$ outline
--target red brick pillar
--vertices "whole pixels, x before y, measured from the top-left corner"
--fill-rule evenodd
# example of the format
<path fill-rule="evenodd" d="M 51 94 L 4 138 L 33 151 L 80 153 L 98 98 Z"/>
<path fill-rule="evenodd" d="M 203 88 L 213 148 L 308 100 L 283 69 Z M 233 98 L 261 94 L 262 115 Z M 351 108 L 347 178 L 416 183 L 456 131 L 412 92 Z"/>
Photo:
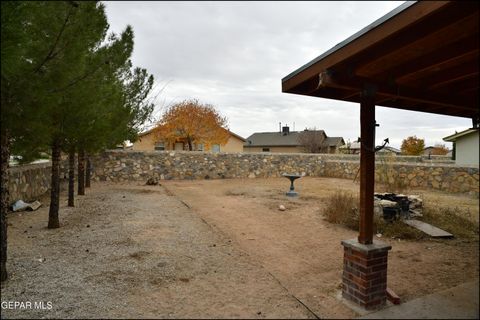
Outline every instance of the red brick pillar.
<path fill-rule="evenodd" d="M 344 261 L 342 295 L 345 299 L 352 301 L 368 310 L 373 309 L 377 309 L 385 304 L 387 297 L 386 291 L 387 285 L 387 270 L 388 252 L 391 248 L 390 245 L 373 240 L 373 244 L 361 244 L 355 239 L 350 240 L 344 240 L 341 242 L 344 247 Z"/>

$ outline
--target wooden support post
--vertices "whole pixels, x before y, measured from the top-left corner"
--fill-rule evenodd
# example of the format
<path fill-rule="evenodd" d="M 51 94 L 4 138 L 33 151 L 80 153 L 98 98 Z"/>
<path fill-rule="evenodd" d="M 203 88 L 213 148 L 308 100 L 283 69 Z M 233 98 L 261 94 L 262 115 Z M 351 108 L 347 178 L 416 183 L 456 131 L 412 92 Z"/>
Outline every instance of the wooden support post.
<path fill-rule="evenodd" d="M 371 87 L 365 87 L 362 93 L 360 108 L 361 140 L 360 167 L 360 217 L 358 242 L 362 244 L 372 244 L 373 238 L 373 216 L 374 194 L 375 162 L 375 151 L 374 153 L 375 143 L 374 139 L 375 133 L 375 89 Z"/>

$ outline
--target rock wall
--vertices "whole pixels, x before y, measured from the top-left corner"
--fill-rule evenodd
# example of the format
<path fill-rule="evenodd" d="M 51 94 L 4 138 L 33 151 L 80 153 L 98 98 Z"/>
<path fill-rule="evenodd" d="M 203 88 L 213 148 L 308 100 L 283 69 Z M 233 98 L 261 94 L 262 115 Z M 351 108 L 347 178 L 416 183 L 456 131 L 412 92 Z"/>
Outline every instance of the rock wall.
<path fill-rule="evenodd" d="M 30 201 L 35 200 L 50 189 L 51 181 L 51 163 L 42 163 L 38 164 L 34 164 L 9 167 L 9 183 L 8 187 L 9 193 L 9 202 L 12 203 L 20 199 L 26 201 Z"/>
<path fill-rule="evenodd" d="M 108 151 L 92 159 L 93 165 L 93 179 L 99 181 L 145 181 L 150 177 L 156 177 L 160 179 L 204 179 L 235 178 L 278 177 L 285 173 L 294 173 L 310 176 L 320 176 L 353 179 L 357 176 L 359 166 L 358 155 L 305 154 L 251 153 L 214 153 L 171 151 L 139 152 L 123 151 Z M 447 160 L 438 161 L 434 159 L 428 160 L 421 157 L 386 157 L 378 156 L 376 160 L 376 181 L 406 187 L 421 187 L 453 192 L 466 192 L 478 195 L 479 189 L 479 167 L 463 167 L 442 163 Z"/>
<path fill-rule="evenodd" d="M 126 181 L 130 180 L 145 181 L 150 177 L 161 179 L 200 179 L 278 177 L 285 173 L 294 173 L 310 176 L 319 176 L 351 179 L 358 178 L 359 159 L 358 155 L 252 153 L 214 153 L 171 151 L 140 152 L 128 151 L 108 151 L 92 158 L 92 179 L 98 181 Z M 448 160 L 424 159 L 420 157 L 377 157 L 376 168 L 376 181 L 386 183 L 393 186 L 430 188 L 450 192 L 466 192 L 478 196 L 479 190 L 479 167 L 463 167 L 442 163 Z M 20 199 L 27 201 L 35 200 L 50 189 L 51 163 L 46 163 L 10 167 L 9 182 L 10 203 Z M 61 178 L 67 175 L 66 160 L 61 164 Z"/>

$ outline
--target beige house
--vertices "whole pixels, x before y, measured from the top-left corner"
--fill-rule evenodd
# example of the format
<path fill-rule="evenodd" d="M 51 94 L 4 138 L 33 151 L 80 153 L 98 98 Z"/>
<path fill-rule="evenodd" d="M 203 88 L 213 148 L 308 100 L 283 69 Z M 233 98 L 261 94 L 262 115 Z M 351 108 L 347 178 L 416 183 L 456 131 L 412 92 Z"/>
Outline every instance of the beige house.
<path fill-rule="evenodd" d="M 480 141 L 479 136 L 480 128 L 472 128 L 453 134 L 442 139 L 448 142 L 453 142 L 453 157 L 455 157 L 455 163 L 458 165 L 479 166 L 479 145 Z"/>
<path fill-rule="evenodd" d="M 132 149 L 137 151 L 172 150 L 188 150 L 188 144 L 185 142 L 180 140 L 172 144 L 159 140 L 155 137 L 154 128 L 139 134 L 139 139 L 133 143 Z M 242 152 L 245 139 L 241 137 L 230 131 L 229 131 L 229 139 L 225 145 L 221 145 L 215 144 L 210 146 L 210 148 L 205 148 L 203 144 L 194 144 L 194 151 L 228 152 Z"/>
<path fill-rule="evenodd" d="M 302 132 L 294 131 L 289 131 L 289 127 L 282 127 L 282 132 L 263 132 L 255 133 L 248 137 L 243 147 L 244 152 L 267 152 L 290 153 L 303 153 L 307 152 L 306 147 L 302 145 L 300 136 Z M 318 153 L 338 153 L 338 148 L 345 143 L 342 137 L 328 137 L 323 130 L 318 130 L 316 132 L 319 141 L 316 143 L 319 147 Z"/>
<path fill-rule="evenodd" d="M 350 142 L 344 145 L 339 147 L 339 149 L 340 153 L 347 154 L 360 154 L 361 148 L 361 142 L 355 141 L 354 142 Z M 386 146 L 381 149 L 375 152 L 376 154 L 381 155 L 401 155 L 401 150 L 398 149 L 390 146 Z"/>

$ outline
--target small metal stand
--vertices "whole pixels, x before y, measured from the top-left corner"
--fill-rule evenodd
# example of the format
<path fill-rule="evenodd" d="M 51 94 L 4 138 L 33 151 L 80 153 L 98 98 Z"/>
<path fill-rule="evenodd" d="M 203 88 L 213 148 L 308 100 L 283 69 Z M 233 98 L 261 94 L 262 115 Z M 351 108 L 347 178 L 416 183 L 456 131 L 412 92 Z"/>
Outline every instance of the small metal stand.
<path fill-rule="evenodd" d="M 286 194 L 287 196 L 294 197 L 298 196 L 298 193 L 294 191 L 294 180 L 295 180 L 302 177 L 301 175 L 287 174 L 283 174 L 283 177 L 285 177 L 289 179 L 291 183 L 290 188 L 290 189 Z"/>

